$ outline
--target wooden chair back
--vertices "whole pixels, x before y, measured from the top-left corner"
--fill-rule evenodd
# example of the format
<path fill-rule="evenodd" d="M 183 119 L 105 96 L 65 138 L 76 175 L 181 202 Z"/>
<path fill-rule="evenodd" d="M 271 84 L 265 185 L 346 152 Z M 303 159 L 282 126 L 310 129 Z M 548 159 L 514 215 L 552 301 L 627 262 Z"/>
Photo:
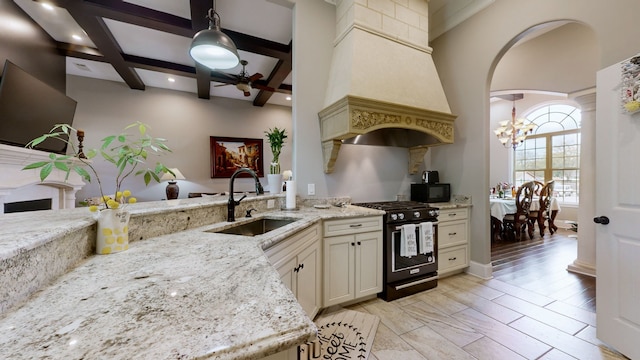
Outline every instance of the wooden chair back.
<path fill-rule="evenodd" d="M 535 191 L 535 186 L 536 186 L 534 181 L 530 181 L 522 184 L 518 189 L 516 195 L 516 205 L 517 209 L 516 214 L 516 218 L 523 215 L 528 216 Z"/>
<path fill-rule="evenodd" d="M 554 191 L 555 181 L 551 180 L 544 185 L 540 193 L 540 213 L 548 213 L 550 206 L 551 200 L 553 196 Z"/>

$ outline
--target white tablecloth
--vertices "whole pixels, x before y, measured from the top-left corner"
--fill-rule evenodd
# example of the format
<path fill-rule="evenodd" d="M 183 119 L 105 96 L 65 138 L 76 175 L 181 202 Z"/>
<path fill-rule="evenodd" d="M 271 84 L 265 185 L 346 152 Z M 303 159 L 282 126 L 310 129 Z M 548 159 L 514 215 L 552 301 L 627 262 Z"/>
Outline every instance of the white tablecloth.
<path fill-rule="evenodd" d="M 517 209 L 514 198 L 503 199 L 497 198 L 490 198 L 490 210 L 491 216 L 496 218 L 501 221 L 505 215 L 511 213 L 515 213 Z M 557 198 L 553 197 L 551 201 L 550 206 L 550 210 L 560 210 L 560 207 Z M 534 198 L 531 206 L 530 210 L 539 210 L 539 202 L 538 198 Z"/>

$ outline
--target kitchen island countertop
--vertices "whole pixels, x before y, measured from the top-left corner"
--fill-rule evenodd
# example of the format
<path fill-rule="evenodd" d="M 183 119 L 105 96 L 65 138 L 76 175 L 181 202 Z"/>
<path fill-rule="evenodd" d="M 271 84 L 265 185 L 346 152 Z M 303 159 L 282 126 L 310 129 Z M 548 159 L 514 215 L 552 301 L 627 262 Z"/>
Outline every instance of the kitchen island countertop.
<path fill-rule="evenodd" d="M 115 254 L 90 257 L 21 304 L 0 316 L 0 358 L 12 359 L 35 358 L 68 359 L 93 358 L 126 359 L 136 358 L 171 359 L 209 358 L 216 359 L 255 359 L 284 350 L 313 339 L 317 330 L 269 262 L 262 250 L 323 219 L 381 215 L 380 211 L 351 206 L 326 209 L 304 208 L 297 211 L 267 211 L 261 215 L 297 218 L 295 222 L 263 235 L 249 237 L 208 232 L 204 230 L 229 228 L 233 223 L 223 222 L 130 243 L 129 250 Z M 56 234 L 93 225 L 91 219 L 76 209 L 67 213 L 66 222 L 49 212 L 39 212 L 49 216 L 49 229 Z M 8 226 L 0 234 L 0 243 L 8 238 L 10 228 L 15 228 L 37 243 L 47 237 L 39 232 L 46 224 L 29 227 L 17 215 L 1 219 Z M 12 251 L 20 252 L 5 241 L 3 255 L 6 259 Z M 242 218 L 237 223 L 250 220 Z"/>

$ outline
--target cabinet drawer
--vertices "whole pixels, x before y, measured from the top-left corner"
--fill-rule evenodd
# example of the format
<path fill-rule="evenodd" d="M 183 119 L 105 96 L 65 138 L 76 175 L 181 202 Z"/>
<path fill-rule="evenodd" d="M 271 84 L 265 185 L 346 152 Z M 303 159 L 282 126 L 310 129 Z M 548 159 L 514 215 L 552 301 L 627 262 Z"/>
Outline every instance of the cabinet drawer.
<path fill-rule="evenodd" d="M 438 229 L 438 248 L 440 249 L 451 246 L 458 245 L 466 244 L 468 240 L 467 237 L 467 227 L 468 223 L 465 219 L 460 221 L 450 222 L 440 222 Z"/>
<path fill-rule="evenodd" d="M 438 273 L 443 273 L 454 270 L 460 269 L 468 266 L 468 261 L 467 254 L 468 246 L 461 246 L 459 247 L 451 248 L 439 251 L 438 267 Z"/>
<path fill-rule="evenodd" d="M 439 222 L 444 222 L 457 220 L 468 219 L 468 208 L 455 208 L 453 209 L 441 209 L 439 213 L 439 217 L 438 218 Z"/>
<path fill-rule="evenodd" d="M 382 230 L 382 216 L 377 216 L 373 217 L 368 217 L 354 218 L 335 220 L 329 220 L 324 222 L 324 237 L 336 236 L 340 235 L 361 233 L 364 232 L 378 231 Z"/>

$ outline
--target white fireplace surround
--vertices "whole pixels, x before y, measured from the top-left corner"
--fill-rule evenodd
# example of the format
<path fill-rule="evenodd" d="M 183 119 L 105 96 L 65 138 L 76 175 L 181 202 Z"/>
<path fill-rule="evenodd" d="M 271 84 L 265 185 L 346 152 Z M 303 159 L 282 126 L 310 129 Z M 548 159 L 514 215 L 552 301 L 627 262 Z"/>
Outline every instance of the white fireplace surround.
<path fill-rule="evenodd" d="M 26 165 L 39 161 L 44 161 L 48 159 L 49 153 L 41 151 L 14 146 L 0 144 L 0 213 L 4 213 L 5 204 L 9 203 L 43 199 L 52 199 L 52 209 L 75 208 L 76 193 L 86 184 L 76 172 L 69 173 L 69 178 L 65 180 L 65 172 L 54 170 L 45 181 L 41 181 L 39 175 L 40 169 L 22 170 Z"/>

